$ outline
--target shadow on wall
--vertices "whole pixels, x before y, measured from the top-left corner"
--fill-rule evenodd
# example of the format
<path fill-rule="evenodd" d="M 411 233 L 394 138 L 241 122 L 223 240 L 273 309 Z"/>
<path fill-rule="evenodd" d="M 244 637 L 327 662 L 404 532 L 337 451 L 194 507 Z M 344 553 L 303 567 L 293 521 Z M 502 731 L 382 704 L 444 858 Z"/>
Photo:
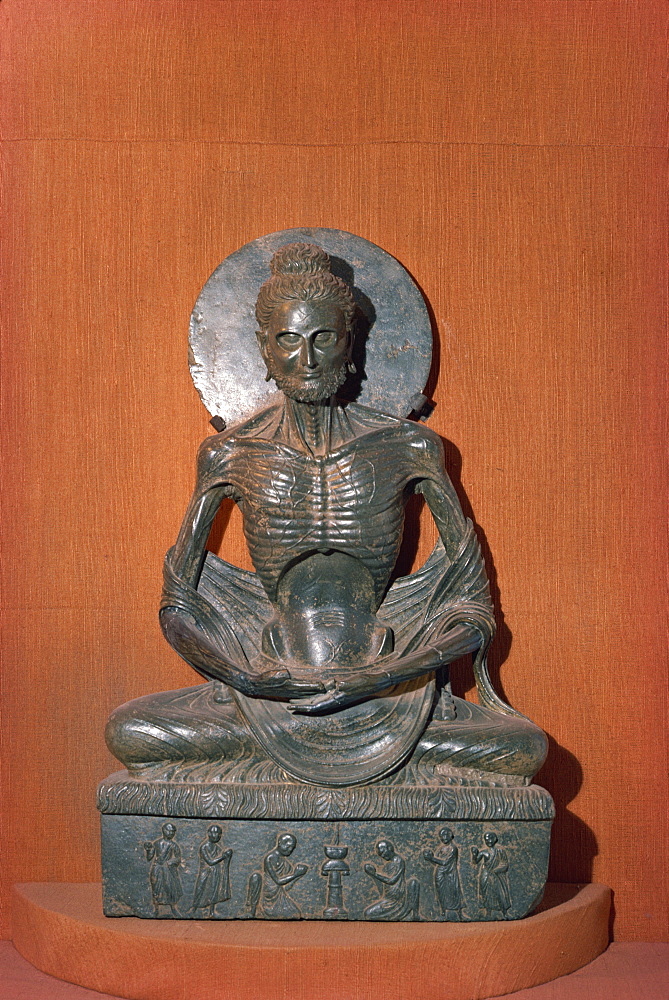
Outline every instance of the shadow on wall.
<path fill-rule="evenodd" d="M 224 536 L 234 507 L 234 501 L 230 498 L 225 498 L 221 503 L 213 522 L 207 543 L 207 550 L 212 552 L 217 555 L 220 555 Z"/>
<path fill-rule="evenodd" d="M 555 801 L 556 813 L 552 834 L 551 855 L 548 880 L 560 882 L 589 882 L 592 878 L 593 861 L 598 852 L 596 836 L 587 824 L 566 807 L 574 799 L 581 787 L 583 775 L 581 765 L 575 756 L 548 734 L 549 750 L 546 763 L 536 777 L 536 782 L 549 790 Z"/>
<path fill-rule="evenodd" d="M 549 749 L 546 763 L 536 777 L 536 783 L 546 788 L 555 800 L 556 816 L 553 827 L 549 880 L 564 882 L 589 882 L 592 877 L 593 861 L 598 851 L 596 837 L 590 827 L 568 809 L 568 805 L 576 796 L 582 784 L 583 772 L 580 763 L 572 753 L 548 734 Z M 494 561 L 485 533 L 476 522 L 472 508 L 461 482 L 462 459 L 456 445 L 443 438 L 445 453 L 445 464 L 465 514 L 474 524 L 489 579 L 497 630 L 488 659 L 490 677 L 495 689 L 504 700 L 508 701 L 501 676 L 501 669 L 509 654 L 512 643 L 512 634 L 505 621 Z M 474 687 L 470 656 L 451 664 L 451 680 L 453 693 L 461 698 Z"/>

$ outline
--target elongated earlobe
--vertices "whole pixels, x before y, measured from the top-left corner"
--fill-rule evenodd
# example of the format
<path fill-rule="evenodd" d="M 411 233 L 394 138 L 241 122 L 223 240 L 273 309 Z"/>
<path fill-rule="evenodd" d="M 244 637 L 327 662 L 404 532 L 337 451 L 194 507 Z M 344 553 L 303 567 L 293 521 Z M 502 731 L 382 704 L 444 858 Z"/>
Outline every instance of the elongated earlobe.
<path fill-rule="evenodd" d="M 352 360 L 349 360 L 347 364 L 347 369 L 349 373 L 353 374 L 357 372 L 357 368 Z"/>

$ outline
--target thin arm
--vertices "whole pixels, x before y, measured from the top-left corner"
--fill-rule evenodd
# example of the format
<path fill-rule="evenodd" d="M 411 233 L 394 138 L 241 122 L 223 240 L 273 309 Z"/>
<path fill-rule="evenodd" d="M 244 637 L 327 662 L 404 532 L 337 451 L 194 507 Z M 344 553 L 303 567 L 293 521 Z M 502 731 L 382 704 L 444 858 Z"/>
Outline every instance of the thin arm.
<path fill-rule="evenodd" d="M 275 869 L 275 860 L 268 857 L 265 862 L 265 866 L 268 872 L 277 885 L 285 886 L 291 883 L 300 877 L 305 873 L 292 871 L 291 873 L 281 876 Z"/>
<path fill-rule="evenodd" d="M 224 464 L 220 460 L 221 456 L 220 449 L 211 443 L 216 439 L 210 438 L 203 442 L 198 453 L 196 487 L 187 509 L 172 555 L 173 569 L 184 582 L 193 587 L 197 584 L 206 553 L 206 545 L 213 521 L 223 499 L 232 494 L 232 487 L 211 474 L 214 463 L 221 466 L 222 473 Z"/>
<path fill-rule="evenodd" d="M 391 876 L 385 876 L 377 872 L 375 876 L 378 880 L 388 885 L 392 885 L 396 883 L 400 878 L 404 872 L 404 864 L 398 868 L 398 870 L 395 875 Z"/>

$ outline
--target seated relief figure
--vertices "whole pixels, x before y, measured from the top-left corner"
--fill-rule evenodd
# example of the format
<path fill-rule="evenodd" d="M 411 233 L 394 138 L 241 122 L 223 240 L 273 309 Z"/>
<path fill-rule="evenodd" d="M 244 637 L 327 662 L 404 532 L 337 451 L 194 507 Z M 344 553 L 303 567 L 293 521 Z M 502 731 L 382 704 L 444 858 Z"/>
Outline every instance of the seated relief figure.
<path fill-rule="evenodd" d="M 419 422 L 389 416 L 353 402 L 340 402 L 336 395 L 352 365 L 355 304 L 350 286 L 331 272 L 328 255 L 317 246 L 295 242 L 276 251 L 257 299 L 258 345 L 268 372 L 284 397 L 245 420 L 207 439 L 200 449 L 195 490 L 176 543 L 167 555 L 160 621 L 168 642 L 208 683 L 138 699 L 114 711 L 107 728 L 108 746 L 131 772 L 166 779 L 180 774 L 289 780 L 333 787 L 387 782 L 527 784 L 545 759 L 546 739 L 541 730 L 502 701 L 492 688 L 486 668 L 486 652 L 495 630 L 484 564 L 471 522 L 465 518 L 444 467 L 441 439 Z M 422 493 L 438 528 L 439 541 L 424 567 L 390 583 L 400 549 L 406 502 L 412 493 Z M 255 574 L 233 567 L 206 550 L 210 528 L 223 499 L 230 497 L 239 505 Z M 471 651 L 479 705 L 451 696 L 446 665 Z"/>

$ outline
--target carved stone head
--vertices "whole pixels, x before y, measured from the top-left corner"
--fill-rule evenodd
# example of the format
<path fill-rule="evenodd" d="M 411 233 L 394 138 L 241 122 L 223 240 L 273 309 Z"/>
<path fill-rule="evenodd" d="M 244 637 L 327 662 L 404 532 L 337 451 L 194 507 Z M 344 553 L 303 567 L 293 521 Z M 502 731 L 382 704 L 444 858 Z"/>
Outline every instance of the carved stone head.
<path fill-rule="evenodd" d="M 395 851 L 394 846 L 390 841 L 382 840 L 377 845 L 377 852 L 381 858 L 389 862 L 394 857 Z"/>
<path fill-rule="evenodd" d="M 282 856 L 289 856 L 294 851 L 296 844 L 296 838 L 291 834 L 284 834 L 279 836 L 277 843 L 277 849 Z"/>
<path fill-rule="evenodd" d="M 288 396 L 302 402 L 315 402 L 329 398 L 345 380 L 351 361 L 352 329 L 355 306 L 351 291 L 344 281 L 332 274 L 328 255 L 320 248 L 308 243 L 296 243 L 282 247 L 274 254 L 270 263 L 271 277 L 261 288 L 256 305 L 256 315 L 260 328 L 257 334 L 259 346 L 267 368 L 267 378 L 273 378 L 279 388 Z"/>

